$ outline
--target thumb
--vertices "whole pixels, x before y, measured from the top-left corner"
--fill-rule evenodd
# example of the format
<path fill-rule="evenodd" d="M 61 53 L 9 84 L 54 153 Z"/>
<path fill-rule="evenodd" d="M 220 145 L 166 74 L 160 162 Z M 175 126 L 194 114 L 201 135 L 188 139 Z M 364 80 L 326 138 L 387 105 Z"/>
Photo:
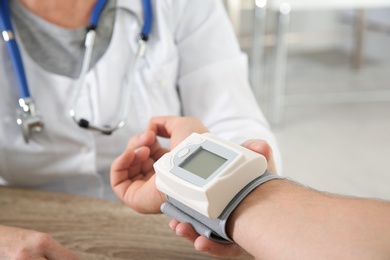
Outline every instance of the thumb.
<path fill-rule="evenodd" d="M 242 146 L 262 155 L 265 157 L 268 163 L 268 170 L 276 174 L 277 171 L 273 157 L 273 154 L 271 146 L 264 140 L 256 139 L 252 139 L 245 141 L 242 145 Z"/>
<path fill-rule="evenodd" d="M 165 116 L 160 117 L 155 117 L 150 120 L 149 130 L 154 131 L 157 135 L 162 137 L 171 138 L 171 148 L 173 148 L 186 138 L 193 132 L 200 133 L 204 133 L 209 131 L 201 122 L 201 121 L 194 117 L 187 117 Z"/>

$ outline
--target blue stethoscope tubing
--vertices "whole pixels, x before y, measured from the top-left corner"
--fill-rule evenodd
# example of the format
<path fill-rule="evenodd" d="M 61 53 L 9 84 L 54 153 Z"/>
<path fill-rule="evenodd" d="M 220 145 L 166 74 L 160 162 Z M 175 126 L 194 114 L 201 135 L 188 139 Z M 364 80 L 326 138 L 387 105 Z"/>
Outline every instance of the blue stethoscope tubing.
<path fill-rule="evenodd" d="M 153 18 L 151 2 L 150 0 L 145 0 L 141 3 L 143 4 L 144 18 L 144 23 L 143 27 L 141 31 L 141 39 L 145 41 L 147 41 L 152 27 L 152 16 Z"/>
<path fill-rule="evenodd" d="M 120 121 L 112 127 L 107 126 L 99 127 L 92 124 L 87 119 L 77 119 L 75 109 L 80 91 L 85 80 L 86 74 L 89 68 L 91 57 L 96 35 L 96 30 L 102 12 L 107 4 L 108 0 L 97 0 L 90 17 L 85 43 L 86 48 L 83 63 L 78 82 L 73 93 L 71 102 L 70 115 L 72 118 L 80 127 L 98 131 L 104 134 L 110 134 L 114 131 L 122 127 L 125 123 L 128 111 L 128 104 L 130 100 L 131 89 L 134 82 L 135 73 L 138 67 L 139 60 L 144 56 L 146 49 L 146 43 L 150 34 L 152 26 L 152 9 L 151 0 L 142 0 L 144 21 L 140 34 L 138 42 L 139 45 L 136 57 L 129 78 L 129 82 L 125 97 L 122 103 L 122 116 Z M 0 23 L 3 37 L 6 42 L 7 47 L 17 78 L 21 98 L 19 101 L 23 111 L 30 110 L 35 112 L 34 105 L 31 99 L 23 63 L 17 43 L 14 35 L 8 3 L 9 0 L 0 0 Z M 29 136 L 34 129 L 38 131 L 44 126 L 42 122 L 37 123 L 36 120 L 40 121 L 40 117 L 31 114 L 27 114 L 17 118 L 18 124 L 22 126 L 23 133 L 25 141 L 28 142 Z M 34 116 L 34 120 L 30 120 L 30 116 Z M 22 122 L 25 118 L 27 123 Z"/>
<path fill-rule="evenodd" d="M 91 14 L 90 21 L 90 26 L 92 26 L 95 28 L 96 28 L 101 14 L 108 1 L 109 0 L 98 0 L 93 9 Z"/>
<path fill-rule="evenodd" d="M 12 26 L 10 12 L 8 4 L 8 0 L 0 0 L 0 17 L 1 15 L 0 23 L 1 29 L 11 60 L 11 62 L 16 73 L 20 94 L 21 98 L 29 98 L 30 94 L 25 72 L 23 64 L 18 46 L 14 35 L 14 31 Z"/>

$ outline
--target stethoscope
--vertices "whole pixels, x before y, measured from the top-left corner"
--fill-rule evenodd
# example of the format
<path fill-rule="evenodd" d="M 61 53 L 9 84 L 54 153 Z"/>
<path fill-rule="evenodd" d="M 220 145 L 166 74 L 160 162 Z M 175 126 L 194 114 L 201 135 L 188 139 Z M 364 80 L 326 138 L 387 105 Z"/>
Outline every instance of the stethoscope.
<path fill-rule="evenodd" d="M 114 126 L 104 126 L 100 127 L 90 123 L 89 121 L 83 118 L 77 119 L 75 106 L 76 107 L 79 95 L 85 81 L 88 70 L 90 66 L 91 58 L 96 36 L 96 30 L 100 16 L 108 0 L 98 0 L 92 11 L 84 43 L 85 47 L 85 52 L 83 60 L 82 67 L 78 81 L 72 95 L 70 109 L 69 113 L 74 122 L 83 128 L 98 131 L 103 134 L 110 135 L 114 131 L 124 126 L 128 113 L 128 108 L 130 101 L 130 95 L 134 82 L 134 78 L 140 62 L 146 51 L 146 44 L 151 30 L 152 22 L 152 9 L 150 0 L 142 0 L 144 19 L 144 23 L 138 41 L 138 48 L 134 62 L 131 70 L 125 95 L 122 95 L 122 111 L 120 119 Z M 16 73 L 20 94 L 19 103 L 20 108 L 17 109 L 17 124 L 21 127 L 23 136 L 26 143 L 28 143 L 32 133 L 41 132 L 44 126 L 41 116 L 36 113 L 34 102 L 30 95 L 29 89 L 23 64 L 12 26 L 8 2 L 10 0 L 0 0 L 0 28 L 10 56 L 13 68 Z"/>

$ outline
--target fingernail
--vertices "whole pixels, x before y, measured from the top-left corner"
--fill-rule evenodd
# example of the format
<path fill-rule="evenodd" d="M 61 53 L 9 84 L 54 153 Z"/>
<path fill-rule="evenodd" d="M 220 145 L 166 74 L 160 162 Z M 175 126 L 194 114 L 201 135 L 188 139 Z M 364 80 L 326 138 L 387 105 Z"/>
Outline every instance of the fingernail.
<path fill-rule="evenodd" d="M 205 247 L 203 248 L 199 248 L 198 251 L 207 252 L 205 253 L 211 252 L 211 249 L 209 247 Z"/>
<path fill-rule="evenodd" d="M 175 228 L 174 223 L 173 225 L 170 221 L 169 226 L 171 230 L 175 230 Z"/>
<path fill-rule="evenodd" d="M 146 135 L 145 132 L 142 132 L 139 137 L 140 139 L 144 139 Z"/>

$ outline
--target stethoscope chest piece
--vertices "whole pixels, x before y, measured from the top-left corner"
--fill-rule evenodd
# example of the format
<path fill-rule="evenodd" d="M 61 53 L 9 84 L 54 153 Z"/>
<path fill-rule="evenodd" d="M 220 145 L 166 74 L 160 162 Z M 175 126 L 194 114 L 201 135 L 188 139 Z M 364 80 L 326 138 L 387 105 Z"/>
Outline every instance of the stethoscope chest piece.
<path fill-rule="evenodd" d="M 30 98 L 26 98 L 28 99 L 19 99 L 20 108 L 16 110 L 17 118 L 16 122 L 20 126 L 23 136 L 25 142 L 28 143 L 30 138 L 31 133 L 36 132 L 41 132 L 43 128 L 44 124 L 43 124 L 41 116 L 40 116 L 35 113 L 35 109 L 34 104 Z"/>

